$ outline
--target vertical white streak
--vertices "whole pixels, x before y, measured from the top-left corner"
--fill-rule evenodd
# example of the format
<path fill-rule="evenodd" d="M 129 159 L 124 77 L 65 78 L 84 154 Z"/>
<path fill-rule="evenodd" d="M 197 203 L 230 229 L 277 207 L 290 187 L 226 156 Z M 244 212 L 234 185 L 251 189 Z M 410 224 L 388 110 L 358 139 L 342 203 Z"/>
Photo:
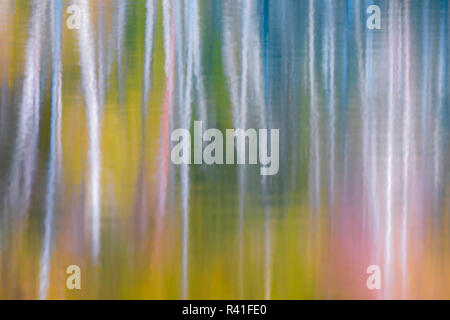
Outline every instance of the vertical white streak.
<path fill-rule="evenodd" d="M 367 97 L 364 90 L 366 85 L 368 85 L 363 82 L 368 81 L 364 73 L 364 64 L 363 51 L 361 37 L 361 10 L 360 1 L 358 0 L 355 6 L 355 28 L 358 62 L 358 77 L 361 102 L 361 112 L 362 134 L 362 149 L 361 153 L 362 159 L 362 179 L 363 183 L 362 198 L 362 212 L 365 225 L 368 212 L 367 208 L 370 202 L 368 200 L 366 196 L 368 187 L 369 179 L 367 174 L 369 165 L 368 164 L 369 155 L 368 150 L 369 145 L 368 141 L 369 135 L 368 123 L 369 119 L 367 109 L 368 108 Z M 368 56 L 368 48 L 366 48 L 366 53 Z"/>
<path fill-rule="evenodd" d="M 239 103 L 236 108 L 238 116 L 238 128 L 247 129 L 247 112 L 248 106 L 247 93 L 248 79 L 248 62 L 250 18 L 250 6 L 251 4 L 249 0 L 244 0 L 242 3 L 242 11 L 241 22 L 242 28 L 240 60 L 241 64 L 240 85 Z M 239 251 L 241 264 L 240 266 L 242 275 L 243 273 L 244 245 L 244 213 L 245 203 L 246 181 L 246 173 L 245 166 L 239 168 L 238 178 L 239 180 L 239 226 L 240 246 Z"/>
<path fill-rule="evenodd" d="M 98 42 L 97 40 L 98 48 L 98 55 L 97 59 L 98 63 L 98 81 L 99 103 L 100 109 L 103 109 L 106 92 L 106 84 L 105 86 L 106 81 L 107 73 L 106 75 L 107 68 L 106 63 L 107 61 L 105 51 L 105 30 L 104 7 L 104 1 L 100 0 L 98 10 Z"/>
<path fill-rule="evenodd" d="M 198 95 L 198 102 L 200 117 L 204 127 L 207 127 L 207 109 L 203 75 L 201 66 L 202 60 L 202 52 L 201 33 L 200 24 L 199 1 L 191 1 L 190 5 L 193 5 L 191 19 L 193 19 L 193 33 L 192 44 L 190 44 L 194 46 L 194 72 L 196 80 L 196 87 Z"/>
<path fill-rule="evenodd" d="M 335 94 L 335 30 L 335 17 L 333 1 L 329 0 L 329 9 L 331 12 L 329 32 L 330 48 L 330 95 L 329 110 L 330 116 L 329 121 L 330 133 L 330 157 L 329 162 L 330 180 L 330 184 L 329 188 L 330 192 L 330 202 L 332 207 L 334 206 L 335 196 L 335 130 L 336 114 L 335 109 L 336 105 Z"/>
<path fill-rule="evenodd" d="M 177 72 L 178 94 L 178 118 L 180 123 L 182 123 L 185 116 L 185 109 L 187 109 L 184 103 L 185 69 L 185 62 L 184 60 L 186 56 L 185 53 L 185 42 L 187 42 L 186 36 L 186 32 L 184 24 L 183 2 L 179 1 L 175 2 L 176 8 L 176 14 L 178 18 L 176 21 L 176 31 L 175 31 L 177 35 L 176 40 L 176 64 Z"/>
<path fill-rule="evenodd" d="M 224 19 L 224 26 L 223 30 L 224 38 L 223 36 L 222 54 L 224 62 L 224 71 L 226 76 L 228 88 L 230 94 L 230 98 L 232 106 L 233 124 L 235 128 L 240 128 L 240 118 L 238 113 L 239 103 L 239 94 L 238 90 L 239 82 L 236 57 L 235 51 L 238 44 L 232 31 L 235 24 L 231 16 L 232 14 L 226 10 L 226 7 L 230 5 L 230 3 L 224 0 Z"/>
<path fill-rule="evenodd" d="M 385 288 L 390 288 L 392 256 L 392 226 L 393 222 L 392 211 L 392 192 L 393 186 L 392 178 L 393 156 L 394 105 L 394 97 L 395 91 L 394 87 L 395 83 L 394 72 L 396 67 L 394 50 L 395 46 L 395 37 L 394 22 L 396 17 L 394 9 L 395 4 L 390 3 L 389 9 L 390 9 L 389 31 L 388 46 L 389 56 L 388 87 L 388 107 L 387 150 L 386 188 L 386 213 L 385 222 L 386 226 L 385 237 L 385 266 L 384 270 L 385 274 Z"/>
<path fill-rule="evenodd" d="M 100 246 L 100 225 L 101 221 L 100 194 L 100 167 L 101 163 L 100 156 L 100 135 L 99 110 L 96 75 L 94 42 L 92 34 L 92 27 L 90 19 L 89 6 L 88 0 L 78 0 L 80 6 L 82 17 L 82 25 L 78 33 L 80 50 L 80 61 L 82 77 L 86 106 L 86 111 L 88 120 L 89 134 L 89 168 L 90 200 L 91 222 L 92 246 L 92 257 L 95 263 L 97 263 Z"/>
<path fill-rule="evenodd" d="M 248 58 L 244 55 L 243 63 L 247 64 L 248 82 L 247 90 L 253 94 L 252 106 L 254 106 L 258 114 L 260 128 L 269 128 L 265 114 L 265 108 L 263 82 L 262 68 L 261 49 L 258 32 L 258 22 L 256 18 L 257 14 L 256 9 L 253 2 L 249 1 L 244 5 L 246 11 L 243 22 L 244 26 L 244 33 L 248 38 L 241 44 L 247 46 L 247 52 Z M 271 258 L 270 209 L 268 199 L 268 194 L 267 177 L 262 175 L 261 179 L 262 201 L 262 206 L 264 209 L 264 266 L 265 292 L 265 299 L 269 300 L 271 296 L 272 275 L 271 270 L 272 263 Z M 241 107 L 245 107 L 244 113 L 248 114 L 248 104 L 251 102 L 246 99 Z M 243 226 L 243 219 L 244 209 L 242 200 L 240 211 L 240 217 Z M 246 127 L 248 124 L 244 122 L 243 127 Z M 245 119 L 248 117 L 245 114 Z"/>
<path fill-rule="evenodd" d="M 163 23 L 164 37 L 164 41 L 165 63 L 164 68 L 166 76 L 169 72 L 169 67 L 170 63 L 169 59 L 170 55 L 170 11 L 171 5 L 169 1 L 170 0 L 163 0 L 162 4 L 163 6 Z"/>
<path fill-rule="evenodd" d="M 421 154 L 424 155 L 429 154 L 429 137 L 428 130 L 430 107 L 431 90 L 430 63 L 430 53 L 432 49 L 430 45 L 430 24 L 429 11 L 430 1 L 424 1 L 422 28 L 422 56 L 421 67 L 422 65 L 421 76 L 422 80 L 421 89 L 421 105 L 422 109 L 421 120 Z M 428 193 L 431 191 L 427 188 L 430 176 L 427 173 L 429 161 L 427 157 L 422 156 L 422 164 L 420 169 L 423 181 L 422 182 L 422 187 L 423 197 L 421 218 L 423 218 L 424 212 L 427 210 L 426 205 L 428 197 Z"/>
<path fill-rule="evenodd" d="M 143 109 L 143 121 L 145 121 L 145 117 L 146 111 L 148 94 L 150 87 L 150 83 L 151 69 L 153 54 L 153 44 L 155 16 L 155 0 L 147 0 L 146 5 L 146 17 L 145 40 L 145 44 L 144 67 L 144 79 L 142 107 Z"/>
<path fill-rule="evenodd" d="M 40 81 L 39 77 L 41 69 L 40 60 L 41 62 L 42 32 L 45 20 L 44 15 L 49 1 L 33 1 L 32 15 L 30 21 L 29 36 L 26 46 L 25 69 L 25 77 L 23 85 L 22 100 L 19 109 L 18 130 L 13 153 L 13 158 L 8 195 L 6 199 L 8 211 L 18 211 L 18 215 L 23 214 L 28 210 L 31 193 L 39 133 L 40 103 Z"/>
<path fill-rule="evenodd" d="M 439 210 L 439 205 L 438 201 L 441 193 L 442 163 L 441 137 L 442 133 L 441 121 L 442 113 L 446 104 L 446 98 L 445 83 L 446 85 L 445 76 L 447 69 L 445 64 L 445 60 L 448 54 L 446 47 L 446 42 L 448 39 L 446 35 L 446 17 L 444 16 L 445 10 L 441 7 L 442 12 L 440 14 L 439 46 L 438 78 L 438 92 L 437 97 L 438 101 L 436 110 L 436 114 L 434 118 L 434 154 L 433 152 L 434 160 L 434 176 L 433 180 L 434 182 L 433 186 L 434 190 L 433 194 L 434 196 L 434 210 Z M 438 212 L 434 212 L 436 215 Z"/>
<path fill-rule="evenodd" d="M 116 39 L 117 59 L 118 83 L 121 102 L 122 104 L 123 94 L 124 96 L 123 87 L 124 80 L 123 73 L 123 52 L 125 33 L 127 4 L 126 0 L 116 0 L 116 4 L 117 16 L 116 15 L 117 23 L 117 32 Z"/>
<path fill-rule="evenodd" d="M 315 64 L 315 41 L 314 0 L 309 0 L 309 15 L 308 19 L 309 23 L 308 35 L 309 43 L 309 67 L 310 89 L 310 148 L 309 171 L 309 182 L 310 204 L 314 209 L 314 210 L 318 215 L 320 202 L 320 169 L 319 130 L 319 118 L 318 103 L 316 93 Z"/>
<path fill-rule="evenodd" d="M 251 6 L 251 16 L 252 22 L 250 30 L 249 43 L 251 44 L 249 52 L 249 61 L 251 64 L 250 73 L 251 89 L 254 94 L 254 99 L 253 103 L 256 105 L 257 117 L 261 128 L 266 128 L 267 124 L 265 104 L 264 95 L 264 88 L 263 81 L 264 77 L 262 69 L 263 65 L 262 59 L 261 46 L 259 35 L 258 13 L 255 6 Z"/>
<path fill-rule="evenodd" d="M 320 203 L 320 176 L 319 129 L 319 114 L 316 84 L 315 51 L 315 1 L 309 0 L 308 7 L 308 66 L 309 88 L 309 110 L 310 114 L 309 121 L 309 152 L 308 175 L 308 197 L 309 201 L 308 228 L 308 263 L 314 255 L 314 250 L 318 245 L 318 238 L 319 234 L 317 229 L 319 225 Z"/>
<path fill-rule="evenodd" d="M 49 168 L 47 180 L 46 211 L 45 215 L 43 243 L 41 251 L 39 280 L 40 279 L 39 295 L 40 299 L 46 299 L 49 284 L 50 262 L 50 256 L 52 235 L 55 186 L 61 170 L 61 126 L 62 104 L 61 96 L 62 78 L 61 74 L 62 70 L 61 57 L 61 20 L 62 8 L 61 0 L 56 0 L 51 3 L 51 26 L 52 48 L 52 91 L 51 114 L 51 128 Z"/>
<path fill-rule="evenodd" d="M 188 32 L 188 25 L 186 27 L 184 7 L 185 9 L 184 1 L 179 1 L 175 3 L 176 7 L 176 13 L 177 17 L 176 24 L 176 29 L 175 31 L 177 35 L 176 40 L 176 65 L 177 71 L 178 93 L 178 118 L 181 125 L 184 120 L 186 116 L 184 111 L 188 109 L 184 102 L 185 94 L 186 71 L 185 71 L 187 55 L 185 51 L 189 46 L 188 39 L 187 40 Z"/>
<path fill-rule="evenodd" d="M 404 10 L 406 35 L 405 40 L 406 44 L 405 53 L 405 100 L 403 122 L 404 120 L 403 129 L 403 198 L 401 232 L 401 259 L 402 281 L 402 294 L 404 299 L 405 297 L 407 286 L 406 280 L 407 270 L 407 259 L 408 215 L 409 206 L 408 205 L 409 200 L 408 196 L 409 192 L 409 166 L 410 160 L 409 156 L 410 152 L 411 136 L 413 133 L 411 129 L 411 97 L 410 70 L 411 66 L 410 61 L 410 53 L 411 47 L 410 38 L 409 3 L 406 1 Z"/>
<path fill-rule="evenodd" d="M 233 126 L 236 128 L 243 128 L 242 122 L 243 120 L 240 113 L 240 102 L 238 64 L 235 51 L 239 44 L 233 31 L 233 30 L 237 23 L 232 17 L 233 15 L 232 10 L 228 11 L 228 8 L 234 4 L 225 0 L 223 4 L 224 16 L 224 35 L 222 49 L 222 54 L 224 62 L 226 78 L 232 106 Z M 239 188 L 239 218 L 238 216 L 239 234 L 238 238 L 239 246 L 239 262 L 238 271 L 239 297 L 242 298 L 244 293 L 243 290 L 243 269 L 244 249 L 243 244 L 244 240 L 243 235 L 244 222 L 243 215 L 244 205 L 245 175 L 245 171 L 243 168 L 239 168 L 238 174 Z"/>
<path fill-rule="evenodd" d="M 373 31 L 369 31 L 366 36 L 366 50 L 365 73 L 365 80 L 364 94 L 367 106 L 367 122 L 365 123 L 367 132 L 366 141 L 368 146 L 367 149 L 369 156 L 367 162 L 369 169 L 368 185 L 369 205 L 369 209 L 371 220 L 373 224 L 374 243 L 376 244 L 374 257 L 376 262 L 380 258 L 379 249 L 377 244 L 382 242 L 379 241 L 380 219 L 377 190 L 378 190 L 378 181 L 377 174 L 378 170 L 377 166 L 378 160 L 378 149 L 377 142 L 378 136 L 377 124 L 378 108 L 375 107 L 374 92 L 374 81 L 373 72 L 374 74 L 373 59 L 374 50 L 373 43 Z"/>
<path fill-rule="evenodd" d="M 240 117 L 241 121 L 240 126 L 242 129 L 246 129 L 247 123 L 247 96 L 248 74 L 248 54 L 249 38 L 250 10 L 249 8 L 250 4 L 250 0 L 243 0 L 242 25 L 242 36 L 241 43 L 242 47 L 241 56 L 241 61 L 242 65 L 241 72 L 241 81 L 240 104 Z"/>
<path fill-rule="evenodd" d="M 194 36 L 193 5 L 192 1 L 187 1 L 185 4 L 185 19 L 187 34 L 186 40 L 187 56 L 186 85 L 185 89 L 184 110 L 182 117 L 182 124 L 183 128 L 190 129 L 191 119 L 193 80 L 194 49 L 193 46 Z M 184 299 L 187 299 L 188 281 L 188 252 L 189 204 L 189 166 L 184 164 L 181 168 L 182 202 L 182 221 L 183 251 L 182 255 L 183 273 L 183 287 L 182 294 Z"/>
<path fill-rule="evenodd" d="M 163 116 L 161 129 L 162 133 L 160 164 L 159 174 L 160 174 L 158 207 L 157 214 L 159 219 L 164 213 L 167 195 L 168 177 L 168 159 L 166 159 L 165 154 L 168 148 L 169 138 L 165 139 L 169 129 L 168 126 L 170 106 L 172 102 L 171 95 L 172 97 L 172 67 L 171 62 L 172 45 L 171 12 L 172 8 L 170 0 L 163 0 L 163 27 L 164 47 L 165 65 L 164 67 L 166 79 L 166 86 L 163 107 Z"/>

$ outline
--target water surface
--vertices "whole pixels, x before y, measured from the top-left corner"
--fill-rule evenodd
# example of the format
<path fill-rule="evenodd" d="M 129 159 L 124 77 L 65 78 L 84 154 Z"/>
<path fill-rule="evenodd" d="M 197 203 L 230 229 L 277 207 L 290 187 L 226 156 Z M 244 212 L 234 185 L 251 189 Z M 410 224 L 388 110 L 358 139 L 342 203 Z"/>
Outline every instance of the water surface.
<path fill-rule="evenodd" d="M 80 298 L 197 299 L 450 298 L 450 186 L 449 51 L 450 15 L 447 1 L 312 1 L 259 1 L 83 0 L 1 0 L 0 11 L 0 299 L 76 299 Z M 201 120 L 205 128 L 257 128 L 280 129 L 280 170 L 276 176 L 260 176 L 259 165 L 172 165 L 170 134 L 176 128 L 192 129 L 195 120 Z M 366 267 L 377 264 L 382 272 L 382 290 L 371 291 L 366 288 Z M 65 289 L 68 265 L 79 265 L 82 273 L 82 290 Z M 373 3 L 381 7 L 381 30 L 366 28 L 366 8 Z M 83 13 L 80 30 L 67 28 L 68 6 L 76 3 Z"/>

